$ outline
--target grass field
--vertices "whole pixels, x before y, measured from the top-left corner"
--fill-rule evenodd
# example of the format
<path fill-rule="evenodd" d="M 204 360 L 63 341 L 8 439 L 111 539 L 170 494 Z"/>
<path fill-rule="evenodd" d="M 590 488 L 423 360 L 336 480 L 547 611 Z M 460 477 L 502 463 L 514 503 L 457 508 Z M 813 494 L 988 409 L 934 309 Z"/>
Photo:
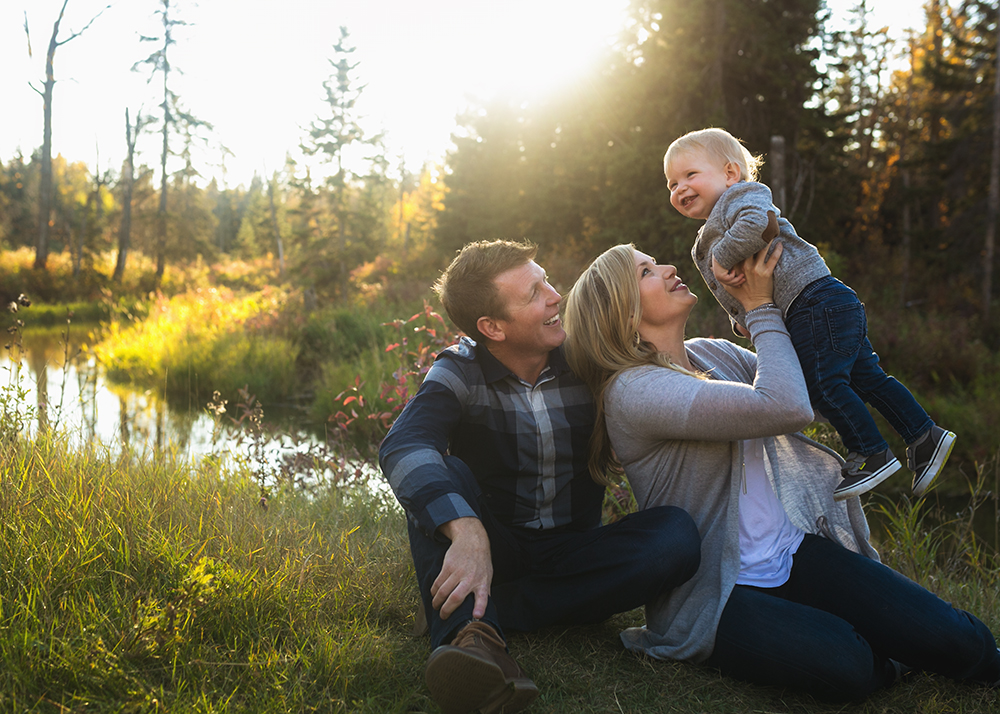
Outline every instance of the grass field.
<path fill-rule="evenodd" d="M 319 483 L 311 491 L 261 486 L 248 469 L 221 470 L 211 457 L 192 465 L 165 454 L 116 456 L 100 450 L 69 452 L 57 435 L 28 440 L 8 437 L 0 445 L 0 520 L 4 534 L 0 560 L 0 707 L 1 712 L 435 712 L 421 677 L 428 639 L 411 634 L 418 599 L 401 512 L 385 491 L 356 484 Z M 832 706 L 802 696 L 741 684 L 692 665 L 647 660 L 624 651 L 617 636 L 621 628 L 643 622 L 640 609 L 596 626 L 511 635 L 509 647 L 543 692 L 532 712 L 990 712 L 1000 706 L 1000 693 L 918 674 L 859 705 Z M 876 533 L 887 559 L 957 605 L 974 611 L 996 631 L 1000 630 L 997 559 L 974 546 L 950 544 L 941 525 L 925 533 L 920 510 L 889 503 L 886 533 Z"/>

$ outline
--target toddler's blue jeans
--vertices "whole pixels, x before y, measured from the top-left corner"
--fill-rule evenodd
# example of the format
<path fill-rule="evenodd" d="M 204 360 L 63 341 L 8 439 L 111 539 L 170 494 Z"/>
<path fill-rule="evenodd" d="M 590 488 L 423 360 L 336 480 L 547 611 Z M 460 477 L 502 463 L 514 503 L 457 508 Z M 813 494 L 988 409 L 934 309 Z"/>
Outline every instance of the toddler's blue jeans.
<path fill-rule="evenodd" d="M 809 284 L 793 302 L 786 314 L 785 322 L 802 368 L 812 404 L 836 428 L 847 450 L 868 456 L 886 449 L 887 445 L 865 403 L 877 409 L 907 444 L 913 443 L 934 424 L 906 387 L 883 371 L 867 335 L 867 321 L 864 307 L 853 290 L 833 277 L 826 277 Z"/>

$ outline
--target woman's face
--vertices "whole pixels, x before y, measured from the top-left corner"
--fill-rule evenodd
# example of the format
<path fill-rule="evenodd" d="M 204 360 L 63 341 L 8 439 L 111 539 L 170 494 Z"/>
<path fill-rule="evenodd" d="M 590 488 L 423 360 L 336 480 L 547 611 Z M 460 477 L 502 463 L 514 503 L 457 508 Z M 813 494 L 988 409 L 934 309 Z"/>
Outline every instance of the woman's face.
<path fill-rule="evenodd" d="M 676 324 L 682 328 L 698 298 L 688 288 L 678 275 L 675 267 L 671 265 L 658 265 L 653 258 L 639 251 L 634 252 L 636 276 L 638 282 L 642 312 L 642 317 L 639 327 L 640 334 L 644 334 L 644 330 Z"/>

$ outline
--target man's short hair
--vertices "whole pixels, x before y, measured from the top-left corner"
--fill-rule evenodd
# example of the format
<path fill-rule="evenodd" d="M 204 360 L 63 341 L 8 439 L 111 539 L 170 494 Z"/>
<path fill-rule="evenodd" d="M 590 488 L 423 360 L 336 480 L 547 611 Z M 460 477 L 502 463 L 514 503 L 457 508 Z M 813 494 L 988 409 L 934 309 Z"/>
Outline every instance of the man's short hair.
<path fill-rule="evenodd" d="M 450 319 L 464 332 L 479 343 L 488 339 L 478 331 L 477 323 L 480 317 L 508 319 L 507 303 L 502 299 L 494 281 L 496 277 L 507 271 L 521 266 L 533 260 L 538 247 L 528 241 L 518 242 L 503 240 L 470 242 L 460 250 L 458 254 L 436 282 L 433 288 L 440 298 Z"/>

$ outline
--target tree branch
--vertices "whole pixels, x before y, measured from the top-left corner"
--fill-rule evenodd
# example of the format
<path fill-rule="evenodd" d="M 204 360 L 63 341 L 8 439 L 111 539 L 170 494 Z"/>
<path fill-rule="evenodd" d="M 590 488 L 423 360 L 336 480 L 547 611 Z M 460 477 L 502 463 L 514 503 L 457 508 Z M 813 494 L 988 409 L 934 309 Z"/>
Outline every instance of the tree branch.
<path fill-rule="evenodd" d="M 89 28 L 103 13 L 103 12 L 112 6 L 108 5 L 99 12 L 80 30 L 72 34 L 64 40 L 57 43 L 58 47 L 64 44 L 79 36 Z M 65 2 L 63 8 L 65 10 Z M 61 19 L 62 13 L 61 12 L 60 17 Z"/>
<path fill-rule="evenodd" d="M 33 57 L 30 39 L 30 34 L 27 15 L 26 9 L 24 12 L 24 29 L 26 34 L 27 40 L 27 46 L 29 58 Z"/>

